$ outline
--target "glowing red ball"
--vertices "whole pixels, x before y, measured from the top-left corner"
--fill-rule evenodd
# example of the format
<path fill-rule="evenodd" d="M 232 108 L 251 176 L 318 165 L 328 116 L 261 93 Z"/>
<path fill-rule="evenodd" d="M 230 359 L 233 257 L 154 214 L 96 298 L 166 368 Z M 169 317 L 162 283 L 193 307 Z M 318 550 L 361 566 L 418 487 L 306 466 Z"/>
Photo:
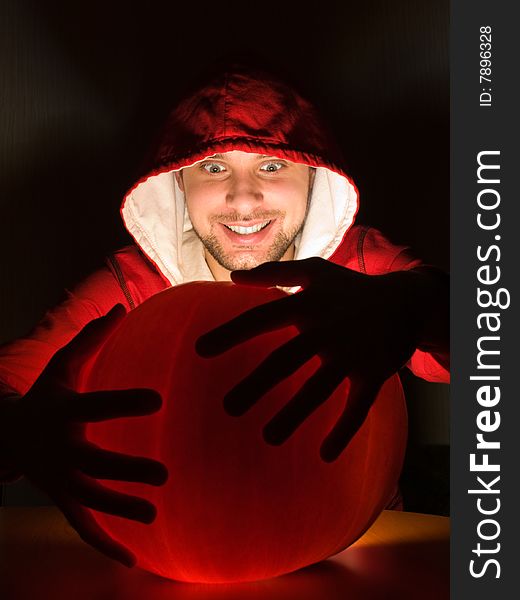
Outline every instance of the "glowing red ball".
<path fill-rule="evenodd" d="M 406 412 L 400 381 L 395 375 L 386 382 L 360 431 L 335 463 L 324 463 L 319 456 L 320 444 L 341 413 L 348 390 L 348 380 L 280 447 L 269 446 L 262 438 L 262 427 L 284 406 L 320 364 L 317 356 L 280 384 L 240 418 L 227 415 L 222 403 L 225 394 L 273 350 L 298 333 L 294 326 L 259 336 L 209 360 L 197 356 L 194 346 L 198 337 L 251 307 L 283 297 L 285 292 L 220 283 L 199 282 L 173 287 L 154 296 L 127 315 L 83 376 L 83 390 L 120 389 L 142 387 L 157 389 L 164 401 L 160 412 L 146 417 L 121 419 L 88 425 L 87 438 L 103 447 L 123 453 L 152 457 L 168 465 L 169 480 L 162 488 L 128 482 L 105 482 L 114 489 L 146 498 L 155 504 L 159 513 L 151 526 L 93 511 L 101 526 L 135 553 L 140 567 L 172 579 L 194 582 L 230 582 L 255 580 L 279 575 L 325 559 L 350 545 L 368 528 L 389 501 L 399 476 L 406 442 Z"/>

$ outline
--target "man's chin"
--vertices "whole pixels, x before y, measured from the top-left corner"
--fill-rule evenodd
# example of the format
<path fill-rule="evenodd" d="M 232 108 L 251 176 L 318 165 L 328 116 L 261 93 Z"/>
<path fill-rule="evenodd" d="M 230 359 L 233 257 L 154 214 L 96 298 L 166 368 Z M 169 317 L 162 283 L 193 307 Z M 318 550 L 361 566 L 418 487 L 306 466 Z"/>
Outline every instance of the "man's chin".
<path fill-rule="evenodd" d="M 239 270 L 248 270 L 253 268 L 267 261 L 267 257 L 264 256 L 260 257 L 252 255 L 242 255 L 244 256 L 228 257 L 220 257 L 219 263 L 225 268 L 230 271 Z"/>
<path fill-rule="evenodd" d="M 220 266 L 229 271 L 240 270 L 248 270 L 267 262 L 276 261 L 280 260 L 284 257 L 294 238 L 289 238 L 284 235 L 279 235 L 269 247 L 229 247 L 217 240 L 215 236 L 209 236 L 205 238 L 200 238 L 204 245 L 205 249 Z"/>

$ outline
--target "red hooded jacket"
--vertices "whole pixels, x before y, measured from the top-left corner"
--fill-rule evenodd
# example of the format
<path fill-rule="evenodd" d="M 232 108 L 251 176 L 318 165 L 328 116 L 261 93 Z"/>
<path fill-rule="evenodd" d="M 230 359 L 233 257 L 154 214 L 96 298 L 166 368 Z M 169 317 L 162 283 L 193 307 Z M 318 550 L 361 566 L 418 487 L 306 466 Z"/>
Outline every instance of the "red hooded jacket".
<path fill-rule="evenodd" d="M 269 75 L 235 68 L 221 73 L 181 102 L 170 115 L 159 143 L 141 177 L 125 196 L 121 208 L 122 219 L 136 243 L 110 255 L 106 265 L 68 293 L 67 301 L 50 311 L 30 334 L 0 348 L 0 393 L 25 394 L 56 351 L 70 341 L 90 320 L 106 314 L 117 303 L 123 303 L 129 310 L 168 286 L 196 280 L 212 280 L 213 276 L 204 259 L 201 243 L 194 232 L 185 207 L 184 196 L 177 184 L 173 172 L 219 153 L 235 150 L 265 154 L 316 167 L 316 173 L 308 213 L 303 230 L 296 239 L 295 260 L 318 256 L 354 270 L 373 275 L 417 267 L 422 263 L 411 256 L 407 248 L 391 244 L 375 229 L 353 225 L 358 208 L 358 191 L 343 167 L 343 160 L 335 142 L 331 139 L 312 105 L 283 83 Z M 416 375 L 431 381 L 447 382 L 450 374 L 429 354 L 417 350 L 408 365 Z"/>

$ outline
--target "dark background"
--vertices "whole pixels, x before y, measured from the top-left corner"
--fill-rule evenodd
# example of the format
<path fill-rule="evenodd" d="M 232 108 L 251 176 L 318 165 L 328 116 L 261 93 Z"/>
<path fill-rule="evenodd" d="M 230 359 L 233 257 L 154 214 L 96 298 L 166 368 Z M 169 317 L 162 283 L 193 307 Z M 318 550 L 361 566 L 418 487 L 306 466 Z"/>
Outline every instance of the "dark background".
<path fill-rule="evenodd" d="M 287 73 L 296 85 L 317 104 L 337 136 L 362 199 L 358 221 L 380 228 L 392 241 L 411 245 L 419 256 L 448 270 L 449 262 L 449 75 L 448 60 L 449 4 L 446 0 L 396 0 L 319 2 L 310 10 L 301 3 L 189 2 L 181 4 L 163 1 L 134 4 L 122 2 L 48 2 L 0 0 L 0 175 L 1 230 L 0 243 L 0 343 L 27 332 L 45 310 L 60 299 L 63 291 L 100 264 L 107 252 L 130 241 L 119 222 L 119 203 L 138 169 L 143 154 L 170 107 L 201 70 L 230 52 L 251 53 Z M 448 386 L 427 384 L 404 372 L 410 416 L 410 443 L 402 482 L 406 509 L 445 514 L 448 509 Z M 23 483 L 8 487 L 8 503 L 37 501 Z"/>

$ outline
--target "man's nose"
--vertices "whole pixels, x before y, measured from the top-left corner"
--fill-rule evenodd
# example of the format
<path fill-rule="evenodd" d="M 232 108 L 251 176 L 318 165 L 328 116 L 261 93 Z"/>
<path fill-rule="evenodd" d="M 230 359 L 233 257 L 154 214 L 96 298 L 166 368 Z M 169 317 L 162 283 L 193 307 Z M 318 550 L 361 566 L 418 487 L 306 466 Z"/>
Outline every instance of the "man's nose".
<path fill-rule="evenodd" d="M 234 175 L 230 180 L 228 189 L 226 195 L 226 203 L 233 206 L 237 211 L 246 212 L 252 208 L 256 207 L 263 202 L 263 195 L 260 184 L 252 175 Z"/>

